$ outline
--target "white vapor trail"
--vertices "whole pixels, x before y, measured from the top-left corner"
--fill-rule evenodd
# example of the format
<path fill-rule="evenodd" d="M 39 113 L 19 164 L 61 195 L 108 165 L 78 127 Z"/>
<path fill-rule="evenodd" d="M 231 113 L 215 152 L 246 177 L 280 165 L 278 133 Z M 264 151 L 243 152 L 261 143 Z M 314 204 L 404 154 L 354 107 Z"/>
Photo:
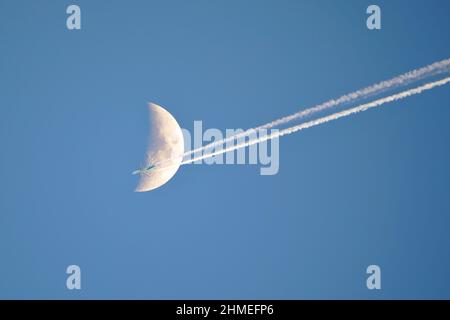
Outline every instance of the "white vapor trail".
<path fill-rule="evenodd" d="M 285 124 L 294 120 L 300 119 L 330 108 L 336 107 L 343 104 L 355 102 L 381 93 L 391 89 L 409 84 L 431 76 L 440 74 L 450 70 L 450 58 L 449 58 L 403 74 L 393 78 L 342 96 L 336 99 L 333 99 L 315 106 L 281 118 L 268 123 L 245 131 L 224 139 L 216 141 L 201 147 L 188 151 L 178 157 L 184 157 L 221 145 L 239 138 L 247 136 L 261 129 L 268 129 Z"/>
<path fill-rule="evenodd" d="M 210 153 L 189 159 L 182 162 L 182 165 L 191 163 L 200 160 L 252 145 L 286 135 L 294 133 L 301 130 L 309 128 L 331 121 L 374 108 L 390 102 L 400 100 L 413 95 L 420 94 L 421 92 L 429 90 L 435 87 L 442 86 L 450 82 L 450 77 L 447 77 L 440 80 L 432 82 L 395 94 L 366 103 L 362 104 L 358 106 L 334 113 L 330 115 L 296 125 L 252 140 L 244 142 Z"/>

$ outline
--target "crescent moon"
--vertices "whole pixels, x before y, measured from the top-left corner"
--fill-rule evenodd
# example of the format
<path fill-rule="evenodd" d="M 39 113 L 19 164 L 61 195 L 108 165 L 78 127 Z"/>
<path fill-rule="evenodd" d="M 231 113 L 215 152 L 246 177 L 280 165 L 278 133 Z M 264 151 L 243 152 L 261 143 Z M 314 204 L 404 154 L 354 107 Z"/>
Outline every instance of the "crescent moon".
<path fill-rule="evenodd" d="M 164 170 L 152 170 L 140 175 L 140 179 L 135 191 L 138 192 L 144 192 L 156 189 L 163 185 L 173 177 L 180 167 L 182 160 L 181 156 L 184 152 L 184 141 L 182 131 L 175 118 L 166 110 L 162 107 L 153 103 L 149 103 L 148 107 L 150 120 L 150 130 L 148 146 L 146 154 L 146 166 L 157 164 L 159 162 L 165 162 Z"/>

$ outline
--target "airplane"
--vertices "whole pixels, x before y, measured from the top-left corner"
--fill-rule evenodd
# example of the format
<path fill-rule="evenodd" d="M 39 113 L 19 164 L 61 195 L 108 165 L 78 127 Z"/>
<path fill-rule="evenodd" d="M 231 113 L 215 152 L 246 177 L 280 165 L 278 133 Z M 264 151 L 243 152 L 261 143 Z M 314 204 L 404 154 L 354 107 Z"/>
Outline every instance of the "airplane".
<path fill-rule="evenodd" d="M 136 170 L 132 172 L 133 175 L 140 174 L 147 174 L 151 171 L 157 166 L 153 164 L 150 164 L 149 166 Z"/>

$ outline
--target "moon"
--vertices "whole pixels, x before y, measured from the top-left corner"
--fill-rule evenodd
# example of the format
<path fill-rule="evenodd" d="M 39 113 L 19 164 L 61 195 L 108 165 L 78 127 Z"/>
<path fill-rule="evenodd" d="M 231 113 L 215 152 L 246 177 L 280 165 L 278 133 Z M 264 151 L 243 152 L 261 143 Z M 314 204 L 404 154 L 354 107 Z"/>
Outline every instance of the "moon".
<path fill-rule="evenodd" d="M 141 174 L 139 182 L 134 192 L 144 192 L 156 189 L 163 185 L 173 177 L 180 167 L 182 160 L 181 156 L 184 152 L 184 141 L 182 131 L 175 118 L 166 110 L 162 107 L 153 103 L 149 103 L 148 106 L 150 121 L 150 132 L 145 165 L 147 166 L 161 162 L 164 162 L 164 168 L 158 168 L 158 166 L 154 169 L 145 174 Z"/>

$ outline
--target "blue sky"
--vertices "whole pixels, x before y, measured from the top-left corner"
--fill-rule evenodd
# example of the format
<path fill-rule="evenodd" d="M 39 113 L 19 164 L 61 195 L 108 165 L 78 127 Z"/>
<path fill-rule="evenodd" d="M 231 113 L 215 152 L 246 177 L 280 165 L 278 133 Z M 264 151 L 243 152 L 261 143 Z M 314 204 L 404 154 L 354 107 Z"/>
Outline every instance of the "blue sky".
<path fill-rule="evenodd" d="M 133 193 L 137 178 L 129 173 L 143 160 L 148 130 L 146 102 L 151 101 L 165 106 L 184 128 L 192 128 L 193 120 L 202 120 L 205 127 L 226 128 L 246 128 L 258 125 L 399 74 L 449 57 L 450 47 L 445 35 L 450 27 L 448 1 L 376 1 L 382 11 L 382 30 L 369 32 L 365 24 L 368 1 L 81 1 L 0 1 L 0 180 L 0 298 L 154 298 L 287 298 L 450 298 L 448 271 L 450 267 L 449 245 L 450 201 L 449 103 L 450 92 L 446 86 L 373 110 L 280 139 L 280 172 L 273 176 L 260 176 L 257 166 L 185 166 L 162 188 L 143 194 Z M 65 7 L 76 2 L 82 9 L 82 31 L 67 31 Z M 72 263 L 82 267 L 82 291 L 67 291 L 65 268 Z M 369 291 L 366 287 L 366 267 L 371 264 L 381 265 L 382 291 Z"/>

